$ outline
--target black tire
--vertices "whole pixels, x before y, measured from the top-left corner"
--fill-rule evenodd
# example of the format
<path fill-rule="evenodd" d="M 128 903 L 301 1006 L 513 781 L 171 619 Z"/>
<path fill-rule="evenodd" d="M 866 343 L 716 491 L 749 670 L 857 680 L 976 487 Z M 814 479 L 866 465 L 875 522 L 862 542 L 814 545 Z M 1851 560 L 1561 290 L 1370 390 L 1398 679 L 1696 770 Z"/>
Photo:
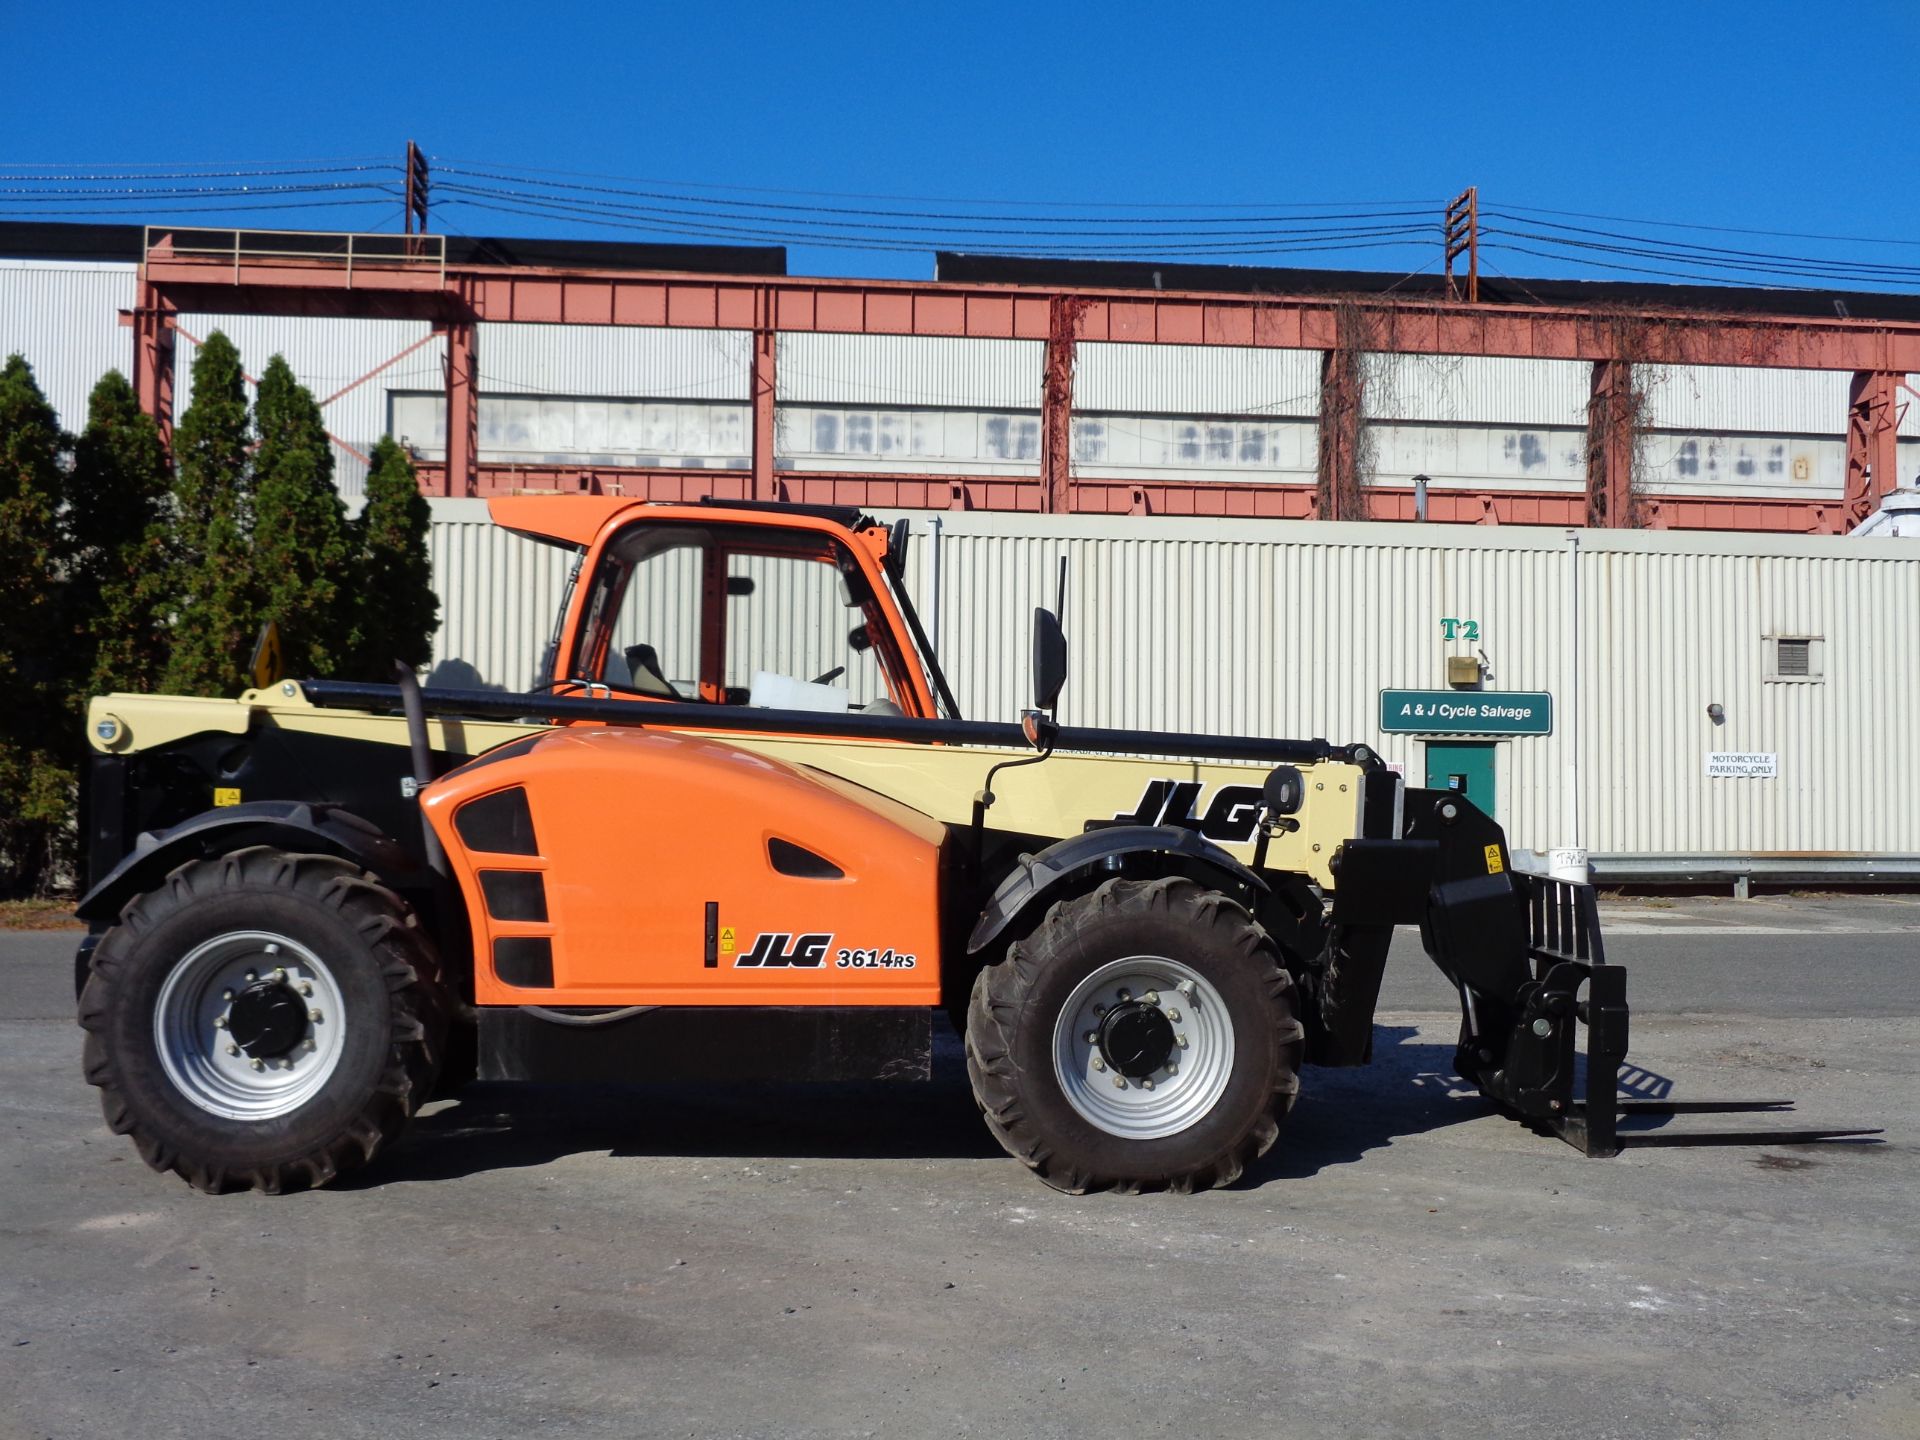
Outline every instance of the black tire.
<path fill-rule="evenodd" d="M 1267 934 L 1237 902 L 1182 877 L 1151 880 L 1112 879 L 1086 895 L 1057 902 L 1034 932 L 1011 947 L 1004 960 L 983 970 L 973 988 L 965 1040 L 969 1078 L 989 1127 L 1005 1148 L 1053 1187 L 1076 1194 L 1099 1190 L 1187 1192 L 1229 1184 L 1271 1146 L 1297 1095 L 1304 1033 L 1295 1015 L 1293 983 Z M 1224 1088 L 1206 1112 L 1178 1133 L 1148 1140 L 1117 1135 L 1091 1123 L 1064 1094 L 1055 1066 L 1055 1025 L 1077 986 L 1103 966 L 1133 954 L 1167 956 L 1201 975 L 1223 1001 L 1235 1044 Z"/>
<path fill-rule="evenodd" d="M 115 1133 L 129 1136 L 150 1167 L 179 1174 L 198 1190 L 215 1193 L 249 1188 L 272 1194 L 319 1185 L 366 1163 L 399 1132 L 432 1090 L 447 1027 L 447 1007 L 434 948 L 406 903 L 359 867 L 334 857 L 256 847 L 181 866 L 158 888 L 131 900 L 97 947 L 80 1003 L 86 1080 L 101 1090 L 104 1116 Z M 338 1057 L 320 1089 L 285 1114 L 265 1119 L 232 1119 L 199 1106 L 170 1078 L 160 1058 L 154 1013 L 168 975 L 196 946 L 239 931 L 268 931 L 288 938 L 324 957 L 344 1012 Z"/>

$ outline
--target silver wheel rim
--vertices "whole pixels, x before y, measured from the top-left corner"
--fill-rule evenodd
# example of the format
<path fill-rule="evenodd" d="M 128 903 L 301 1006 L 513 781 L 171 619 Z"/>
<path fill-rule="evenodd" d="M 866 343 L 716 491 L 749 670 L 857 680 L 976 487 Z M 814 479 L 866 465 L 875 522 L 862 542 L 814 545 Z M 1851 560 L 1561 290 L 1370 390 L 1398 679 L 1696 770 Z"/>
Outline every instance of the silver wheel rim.
<path fill-rule="evenodd" d="M 295 1112 L 324 1087 L 341 1059 L 347 1023 L 339 987 L 324 961 L 307 947 L 283 935 L 257 930 L 224 933 L 197 946 L 175 965 L 162 986 L 154 1010 L 154 1038 L 162 1068 L 176 1089 L 196 1107 L 223 1118 L 245 1121 L 271 1120 Z M 310 1007 L 305 1032 L 286 1055 L 256 1060 L 235 1044 L 226 1026 L 233 997 L 259 978 L 281 978 Z"/>
<path fill-rule="evenodd" d="M 1054 1068 L 1064 1096 L 1079 1115 L 1100 1130 L 1122 1138 L 1148 1140 L 1175 1135 L 1204 1119 L 1218 1103 L 1230 1082 L 1234 1057 L 1233 1029 L 1226 1005 L 1218 991 L 1197 971 L 1168 957 L 1139 955 L 1108 962 L 1089 975 L 1074 989 L 1055 1021 Z M 1166 1064 L 1146 1077 L 1128 1078 L 1106 1064 L 1095 1037 L 1108 1008 L 1123 1003 L 1155 1004 L 1171 1021 L 1176 1041 Z"/>

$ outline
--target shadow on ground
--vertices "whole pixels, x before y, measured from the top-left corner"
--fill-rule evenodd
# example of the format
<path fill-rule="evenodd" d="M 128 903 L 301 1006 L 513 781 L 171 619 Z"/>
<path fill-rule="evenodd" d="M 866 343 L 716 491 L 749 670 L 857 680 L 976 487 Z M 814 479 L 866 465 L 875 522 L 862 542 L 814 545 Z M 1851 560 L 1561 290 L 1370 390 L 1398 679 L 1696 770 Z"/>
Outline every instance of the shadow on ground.
<path fill-rule="evenodd" d="M 968 1086 L 958 1039 L 945 1032 L 937 1037 L 932 1083 L 734 1084 L 667 1084 L 632 1086 L 555 1086 L 475 1083 L 416 1121 L 405 1141 L 370 1169 L 336 1182 L 336 1188 L 371 1188 L 543 1165 L 573 1154 L 606 1153 L 616 1158 L 699 1157 L 1006 1160 L 978 1114 Z M 1243 1187 L 1307 1175 L 1355 1160 L 1399 1138 L 1482 1117 L 1492 1110 L 1452 1069 L 1453 1046 L 1419 1043 L 1411 1026 L 1375 1026 L 1373 1065 L 1353 1071 L 1306 1070 L 1300 1098 L 1273 1151 L 1248 1171 Z"/>

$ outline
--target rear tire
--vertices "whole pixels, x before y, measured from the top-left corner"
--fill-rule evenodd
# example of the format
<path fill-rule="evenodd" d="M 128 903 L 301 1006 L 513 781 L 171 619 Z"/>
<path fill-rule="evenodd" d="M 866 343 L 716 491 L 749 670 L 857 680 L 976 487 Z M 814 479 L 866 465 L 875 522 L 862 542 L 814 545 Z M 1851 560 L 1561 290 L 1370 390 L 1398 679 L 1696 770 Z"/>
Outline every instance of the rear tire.
<path fill-rule="evenodd" d="M 1097 1190 L 1186 1192 L 1230 1183 L 1271 1146 L 1297 1094 L 1305 1032 L 1295 1016 L 1293 984 L 1268 936 L 1236 901 L 1182 877 L 1149 881 L 1111 879 L 1090 894 L 1056 903 L 1036 930 L 976 978 L 969 1009 L 965 1051 L 974 1094 L 996 1139 L 1051 1186 L 1076 1194 Z"/>
<path fill-rule="evenodd" d="M 271 1193 L 319 1185 L 370 1161 L 429 1096 L 442 1056 L 448 1013 L 436 955 L 409 906 L 370 874 L 341 859 L 258 847 L 180 866 L 158 889 L 133 899 L 97 947 L 80 1003 L 86 1080 L 100 1089 L 108 1126 L 132 1139 L 146 1162 L 212 1194 L 249 1188 Z"/>

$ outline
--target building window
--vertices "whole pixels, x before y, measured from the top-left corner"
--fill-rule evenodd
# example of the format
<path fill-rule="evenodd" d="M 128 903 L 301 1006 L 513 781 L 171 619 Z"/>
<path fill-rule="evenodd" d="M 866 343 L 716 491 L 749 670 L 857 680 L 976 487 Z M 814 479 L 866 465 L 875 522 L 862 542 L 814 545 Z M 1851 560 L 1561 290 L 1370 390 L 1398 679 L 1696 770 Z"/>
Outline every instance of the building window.
<path fill-rule="evenodd" d="M 1771 682 L 1818 682 L 1824 677 L 1824 638 L 1816 636 L 1773 636 L 1766 639 L 1767 667 L 1766 679 Z"/>

